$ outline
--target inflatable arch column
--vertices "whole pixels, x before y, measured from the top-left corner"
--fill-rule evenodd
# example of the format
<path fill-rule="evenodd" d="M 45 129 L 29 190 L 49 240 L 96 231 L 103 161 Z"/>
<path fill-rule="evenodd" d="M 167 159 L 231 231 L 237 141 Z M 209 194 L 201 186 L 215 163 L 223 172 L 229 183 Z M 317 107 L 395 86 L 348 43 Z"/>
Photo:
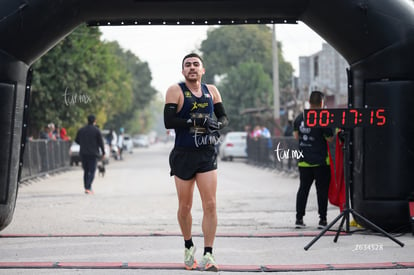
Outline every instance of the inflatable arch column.
<path fill-rule="evenodd" d="M 389 111 L 388 128 L 356 128 L 352 131 L 351 156 L 351 188 L 352 206 L 359 213 L 386 230 L 406 230 L 409 224 L 408 197 L 414 190 L 414 184 L 411 171 L 414 164 L 414 106 L 414 37 L 414 2 L 403 0 L 385 0 L 381 1 L 312 1 L 302 18 L 304 22 L 314 29 L 345 57 L 350 64 L 349 83 L 349 107 L 355 108 L 374 107 L 384 107 Z M 339 12 L 325 13 L 326 9 Z M 363 221 L 356 220 L 364 225 Z"/>
<path fill-rule="evenodd" d="M 18 190 L 20 170 L 26 137 L 24 132 L 27 127 L 24 118 L 27 114 L 28 100 L 30 93 L 30 78 L 31 73 L 30 66 L 40 57 L 84 21 L 80 17 L 80 6 L 78 1 L 69 0 L 63 1 L 28 0 L 24 1 L 7 0 L 0 2 L 0 93 L 1 97 L 0 104 L 0 231 L 11 222 L 14 211 Z"/>
<path fill-rule="evenodd" d="M 20 156 L 20 152 L 22 148 L 23 122 L 23 115 L 25 108 L 26 83 L 28 68 L 26 64 L 0 52 L 0 93 L 1 97 L 0 106 L 0 151 L 2 155 L 0 159 L 0 229 L 10 223 L 14 210 L 17 193 L 19 169 L 21 163 Z"/>

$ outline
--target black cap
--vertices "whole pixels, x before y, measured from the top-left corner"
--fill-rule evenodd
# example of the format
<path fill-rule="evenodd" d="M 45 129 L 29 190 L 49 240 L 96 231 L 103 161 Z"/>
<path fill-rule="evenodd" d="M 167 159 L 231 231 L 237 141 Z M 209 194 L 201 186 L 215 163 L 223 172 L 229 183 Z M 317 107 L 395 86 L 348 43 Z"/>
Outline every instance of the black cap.
<path fill-rule="evenodd" d="M 87 119 L 88 119 L 88 123 L 91 124 L 95 122 L 96 118 L 95 116 L 91 114 L 92 115 L 89 115 Z"/>

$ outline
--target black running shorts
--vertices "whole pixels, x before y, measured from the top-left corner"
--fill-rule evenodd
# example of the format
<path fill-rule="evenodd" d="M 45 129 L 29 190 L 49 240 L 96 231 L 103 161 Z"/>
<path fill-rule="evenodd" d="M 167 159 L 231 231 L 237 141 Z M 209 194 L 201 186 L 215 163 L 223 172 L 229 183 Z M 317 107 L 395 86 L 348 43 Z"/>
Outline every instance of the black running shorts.
<path fill-rule="evenodd" d="M 181 179 L 185 180 L 189 180 L 193 178 L 197 173 L 201 173 L 211 171 L 217 169 L 217 155 L 214 146 L 204 148 L 200 149 L 196 149 L 180 148 L 175 147 L 171 152 L 169 158 L 170 170 L 171 168 L 170 175 L 172 176 L 174 175 Z"/>

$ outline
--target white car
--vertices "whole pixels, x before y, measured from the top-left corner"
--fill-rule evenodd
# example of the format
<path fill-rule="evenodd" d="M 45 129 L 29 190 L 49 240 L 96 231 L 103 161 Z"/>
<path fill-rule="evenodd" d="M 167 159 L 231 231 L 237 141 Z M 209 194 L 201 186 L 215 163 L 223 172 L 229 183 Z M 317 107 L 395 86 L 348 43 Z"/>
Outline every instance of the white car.
<path fill-rule="evenodd" d="M 219 151 L 219 155 L 221 160 L 228 160 L 232 161 L 234 157 L 235 158 L 247 158 L 247 133 L 245 132 L 231 132 L 227 133 L 223 141 L 220 146 Z"/>
<path fill-rule="evenodd" d="M 133 138 L 133 143 L 134 147 L 149 147 L 150 143 L 149 138 L 147 135 L 138 135 Z"/>
<path fill-rule="evenodd" d="M 81 158 L 79 153 L 80 151 L 80 145 L 74 141 L 73 141 L 70 148 L 69 152 L 70 160 L 70 166 L 72 166 L 75 164 L 77 167 L 80 163 L 81 165 Z M 103 164 L 109 164 L 109 157 L 108 155 L 110 150 L 109 145 L 104 142 L 104 148 L 106 153 L 105 157 L 101 160 L 105 163 Z"/>
<path fill-rule="evenodd" d="M 77 167 L 81 162 L 81 158 L 79 154 L 80 150 L 80 145 L 73 141 L 70 148 L 69 152 L 70 160 L 70 166 L 72 166 L 75 164 Z"/>
<path fill-rule="evenodd" d="M 123 140 L 123 149 L 128 152 L 131 153 L 133 152 L 133 142 L 131 136 L 127 134 L 125 134 Z"/>

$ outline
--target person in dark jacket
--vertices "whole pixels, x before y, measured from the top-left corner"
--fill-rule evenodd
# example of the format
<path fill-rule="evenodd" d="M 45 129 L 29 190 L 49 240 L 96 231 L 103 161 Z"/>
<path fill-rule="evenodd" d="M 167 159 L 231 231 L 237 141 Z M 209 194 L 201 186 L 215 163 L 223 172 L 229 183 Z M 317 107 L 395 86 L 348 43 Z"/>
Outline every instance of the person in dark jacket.
<path fill-rule="evenodd" d="M 77 133 L 75 140 L 80 146 L 80 155 L 82 163 L 82 167 L 84 171 L 84 176 L 83 178 L 84 182 L 85 194 L 93 194 L 92 187 L 92 183 L 94 179 L 97 165 L 97 161 L 99 157 L 104 157 L 105 153 L 104 145 L 102 136 L 100 130 L 95 126 L 96 122 L 96 119 L 94 115 L 89 115 L 87 119 L 88 119 L 88 124 L 80 129 Z M 102 155 L 99 154 L 101 150 Z"/>
<path fill-rule="evenodd" d="M 331 174 L 330 167 L 330 161 L 328 153 L 328 146 L 327 142 L 333 141 L 333 129 L 329 128 L 313 128 L 306 125 L 304 119 L 304 114 L 300 113 L 294 121 L 294 129 L 293 133 L 295 138 L 299 141 L 299 149 L 302 153 L 298 163 L 300 179 L 300 182 L 296 200 L 296 219 L 295 228 L 303 228 L 306 226 L 303 221 L 305 214 L 306 206 L 310 189 L 315 180 L 318 206 L 319 219 L 320 217 L 318 228 L 323 229 L 327 224 L 328 193 Z M 309 101 L 311 109 L 321 109 L 324 105 L 324 94 L 319 91 L 312 91 Z"/>

